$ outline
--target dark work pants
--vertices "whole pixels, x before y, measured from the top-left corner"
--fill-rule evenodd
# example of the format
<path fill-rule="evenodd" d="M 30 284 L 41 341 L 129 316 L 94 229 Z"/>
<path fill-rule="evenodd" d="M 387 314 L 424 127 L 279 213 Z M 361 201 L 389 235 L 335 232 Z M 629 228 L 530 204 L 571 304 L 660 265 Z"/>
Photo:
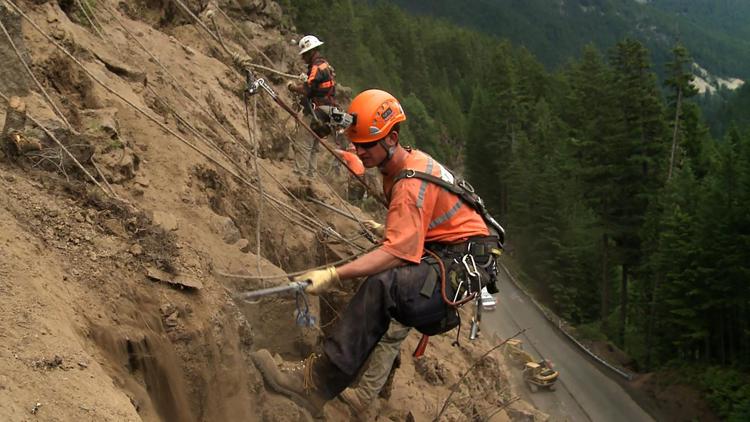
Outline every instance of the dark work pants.
<path fill-rule="evenodd" d="M 438 275 L 429 264 L 423 262 L 418 265 L 409 265 L 388 270 L 370 277 L 363 283 L 349 304 L 329 336 L 325 339 L 323 347 L 325 356 L 315 368 L 321 393 L 331 400 L 352 383 L 373 349 L 388 329 L 392 317 L 408 327 L 420 327 L 443 319 L 450 310 L 441 298 L 439 276 L 430 298 L 420 293 L 426 279 Z"/>

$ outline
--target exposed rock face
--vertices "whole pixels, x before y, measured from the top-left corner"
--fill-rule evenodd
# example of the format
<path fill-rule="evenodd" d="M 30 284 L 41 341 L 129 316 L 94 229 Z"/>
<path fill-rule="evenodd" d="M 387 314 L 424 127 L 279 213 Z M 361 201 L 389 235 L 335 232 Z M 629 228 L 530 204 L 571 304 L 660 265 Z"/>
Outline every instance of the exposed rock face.
<path fill-rule="evenodd" d="M 17 55 L 8 41 L 6 36 L 3 32 L 0 36 L 0 61 L 0 91 L 7 96 L 27 96 L 29 88 L 29 78 L 22 76 L 27 74 Z M 5 27 L 17 49 L 24 55 L 26 50 L 21 30 L 21 17 L 9 9 L 6 4 L 0 3 L 0 20 Z"/>
<path fill-rule="evenodd" d="M 118 198 L 79 175 L 48 134 L 25 121 L 21 133 L 38 141 L 44 156 L 27 156 L 17 165 L 0 164 L 0 298 L 11 298 L 0 305 L 0 414 L 10 420 L 28 420 L 31 408 L 40 419 L 137 421 L 192 420 L 305 420 L 309 416 L 291 401 L 269 391 L 248 356 L 254 348 L 267 348 L 297 362 L 319 348 L 322 327 L 296 327 L 294 316 L 300 306 L 293 296 L 268 297 L 253 303 L 233 300 L 233 293 L 287 283 L 286 273 L 329 263 L 369 247 L 354 222 L 333 213 L 319 211 L 304 199 L 310 196 L 332 204 L 338 200 L 322 181 L 300 180 L 289 157 L 289 137 L 306 143 L 310 138 L 264 95 L 257 96 L 257 127 L 248 129 L 242 95 L 243 79 L 233 71 L 215 42 L 170 0 L 132 0 L 98 3 L 91 9 L 103 26 L 101 39 L 84 18 L 75 1 L 50 2 L 32 0 L 15 2 L 102 82 L 103 87 L 32 28 L 23 26 L 0 5 L 0 17 L 18 41 L 25 39 L 29 64 L 65 117 L 57 116 L 43 97 L 33 92 L 25 94 L 29 116 L 35 116 L 101 183 L 106 178 Z M 394 377 L 391 399 L 382 402 L 395 420 L 422 420 L 435 414 L 434 405 L 472 360 L 470 355 L 456 355 L 448 337 L 431 340 L 433 359 L 420 364 L 406 358 Z M 240 9 L 227 1 L 220 5 L 247 30 L 251 46 L 223 20 L 220 27 L 230 47 L 260 58 L 254 47 L 267 52 L 275 68 L 295 74 L 303 70 L 279 6 L 273 1 L 242 0 Z M 23 94 L 28 79 L 0 40 L 0 89 Z M 327 314 L 323 329 L 331 329 L 351 292 L 348 287 L 327 296 L 307 299 L 313 315 Z M 163 66 L 143 51 L 103 9 L 108 5 Z M 350 411 L 335 400 L 327 407 L 328 420 L 350 420 Z M 293 103 L 280 78 L 268 79 L 286 103 Z M 499 397 L 499 387 L 484 378 L 474 383 Z M 455 420 L 466 420 L 471 408 L 451 407 Z M 121 95 L 154 119 L 148 119 L 103 86 Z M 187 1 L 192 11 L 199 15 L 206 2 Z M 348 179 L 334 175 L 331 184 L 344 187 Z M 268 197 L 258 195 L 258 176 Z M 331 165 L 323 152 L 319 169 Z M 352 206 L 351 210 L 367 220 L 370 216 Z M 255 171 L 256 151 L 263 170 Z M 403 347 L 414 349 L 414 338 Z M 345 239 L 332 238 L 334 230 Z"/>
<path fill-rule="evenodd" d="M 266 27 L 279 26 L 283 20 L 283 12 L 280 6 L 275 1 L 263 0 L 237 0 L 243 10 L 250 15 L 255 17 L 254 21 Z"/>
<path fill-rule="evenodd" d="M 119 124 L 117 116 L 118 110 L 112 106 L 98 109 L 87 109 L 80 111 L 79 116 L 85 134 L 94 139 L 96 151 L 94 155 L 95 162 L 101 166 L 99 168 L 110 183 L 120 183 L 135 178 L 140 163 L 140 159 L 129 141 L 120 136 Z M 147 179 L 141 178 L 140 183 L 141 187 L 148 187 Z"/>

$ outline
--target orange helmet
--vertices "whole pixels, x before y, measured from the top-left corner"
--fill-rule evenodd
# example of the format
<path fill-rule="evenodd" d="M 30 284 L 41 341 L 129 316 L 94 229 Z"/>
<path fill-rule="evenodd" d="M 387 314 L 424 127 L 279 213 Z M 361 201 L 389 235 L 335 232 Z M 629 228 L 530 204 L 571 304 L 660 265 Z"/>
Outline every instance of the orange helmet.
<path fill-rule="evenodd" d="M 361 93 L 354 98 L 349 107 L 348 113 L 356 116 L 355 122 L 345 131 L 352 143 L 366 143 L 381 139 L 387 135 L 395 124 L 406 120 L 406 116 L 398 100 L 390 94 L 382 90 L 372 89 Z"/>

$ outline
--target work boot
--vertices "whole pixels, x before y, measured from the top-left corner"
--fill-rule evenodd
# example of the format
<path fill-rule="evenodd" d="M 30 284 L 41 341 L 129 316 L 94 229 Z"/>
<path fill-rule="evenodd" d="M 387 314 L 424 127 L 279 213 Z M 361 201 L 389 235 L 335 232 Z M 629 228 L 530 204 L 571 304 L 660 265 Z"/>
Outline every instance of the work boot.
<path fill-rule="evenodd" d="M 347 388 L 337 396 L 345 403 L 357 414 L 361 414 L 365 412 L 369 407 L 371 401 L 365 401 L 361 396 L 360 391 L 356 388 Z"/>
<path fill-rule="evenodd" d="M 281 371 L 269 351 L 264 348 L 251 354 L 252 359 L 255 365 L 260 371 L 268 385 L 276 392 L 286 396 L 309 411 L 315 418 L 323 415 L 323 408 L 327 400 L 320 393 L 316 385 L 316 375 L 313 367 L 316 356 L 312 355 L 300 364 L 295 366 L 290 371 Z"/>

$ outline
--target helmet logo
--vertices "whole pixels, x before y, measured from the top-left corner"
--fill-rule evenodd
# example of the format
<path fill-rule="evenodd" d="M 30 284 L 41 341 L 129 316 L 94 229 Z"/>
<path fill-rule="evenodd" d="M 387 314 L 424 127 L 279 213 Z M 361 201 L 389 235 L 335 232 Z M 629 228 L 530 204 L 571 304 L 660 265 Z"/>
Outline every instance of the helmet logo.
<path fill-rule="evenodd" d="M 384 111 L 381 115 L 381 118 L 384 120 L 388 120 L 388 119 L 393 113 L 393 111 L 390 107 Z"/>

